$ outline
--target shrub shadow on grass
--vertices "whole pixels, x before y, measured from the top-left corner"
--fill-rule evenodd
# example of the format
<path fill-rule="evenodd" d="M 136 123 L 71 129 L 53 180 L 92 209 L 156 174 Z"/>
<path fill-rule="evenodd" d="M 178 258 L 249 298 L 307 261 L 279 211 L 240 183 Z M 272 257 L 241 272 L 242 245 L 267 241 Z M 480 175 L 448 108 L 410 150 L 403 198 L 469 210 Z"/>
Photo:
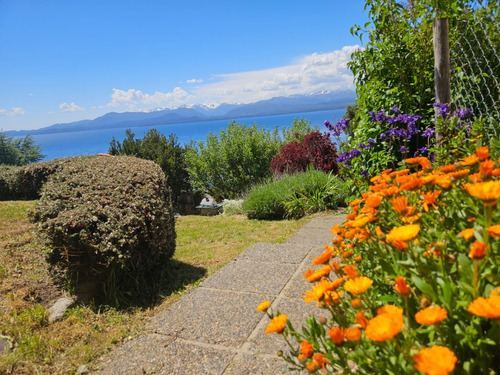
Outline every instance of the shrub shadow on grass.
<path fill-rule="evenodd" d="M 165 265 L 162 271 L 162 275 L 157 296 L 168 296 L 174 293 L 179 292 L 187 286 L 196 282 L 206 276 L 207 270 L 202 267 L 196 266 L 173 259 L 170 259 Z"/>

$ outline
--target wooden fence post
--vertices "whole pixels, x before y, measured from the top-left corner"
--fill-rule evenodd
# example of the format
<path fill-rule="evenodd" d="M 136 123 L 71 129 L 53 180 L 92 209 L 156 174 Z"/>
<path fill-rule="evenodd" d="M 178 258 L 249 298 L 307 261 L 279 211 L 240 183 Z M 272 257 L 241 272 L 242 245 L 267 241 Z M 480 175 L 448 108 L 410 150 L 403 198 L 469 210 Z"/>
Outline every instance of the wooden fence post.
<path fill-rule="evenodd" d="M 434 56 L 435 61 L 434 64 L 435 92 L 436 102 L 442 104 L 447 103 L 449 104 L 451 100 L 450 77 L 450 56 L 448 31 L 449 27 L 449 23 L 447 18 L 436 18 L 433 22 L 433 34 Z M 439 141 L 440 137 L 437 131 L 436 136 Z"/>

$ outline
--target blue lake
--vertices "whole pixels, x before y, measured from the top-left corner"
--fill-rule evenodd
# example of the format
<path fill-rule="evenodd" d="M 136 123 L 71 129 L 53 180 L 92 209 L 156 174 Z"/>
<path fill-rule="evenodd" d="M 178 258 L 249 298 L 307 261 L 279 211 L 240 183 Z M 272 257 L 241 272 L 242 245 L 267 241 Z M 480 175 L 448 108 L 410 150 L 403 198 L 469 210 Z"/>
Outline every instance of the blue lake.
<path fill-rule="evenodd" d="M 33 135 L 36 144 L 40 145 L 46 161 L 63 157 L 95 154 L 108 152 L 110 142 L 113 137 L 120 142 L 125 138 L 125 128 L 108 129 L 61 133 L 37 135 Z M 192 140 L 199 141 L 204 141 L 209 132 L 217 134 L 231 122 L 231 120 L 216 120 L 212 121 L 137 127 L 130 128 L 137 138 L 142 138 L 147 131 L 154 128 L 167 136 L 172 133 L 176 135 L 180 144 L 189 144 Z M 259 127 L 271 130 L 275 127 L 282 128 L 292 126 L 293 120 L 303 118 L 310 121 L 312 125 L 318 125 L 322 132 L 327 129 L 323 126 L 325 119 L 333 123 L 341 119 L 345 112 L 344 109 L 312 112 L 306 112 L 268 116 L 239 118 L 234 120 L 239 123 L 250 125 L 256 123 Z"/>

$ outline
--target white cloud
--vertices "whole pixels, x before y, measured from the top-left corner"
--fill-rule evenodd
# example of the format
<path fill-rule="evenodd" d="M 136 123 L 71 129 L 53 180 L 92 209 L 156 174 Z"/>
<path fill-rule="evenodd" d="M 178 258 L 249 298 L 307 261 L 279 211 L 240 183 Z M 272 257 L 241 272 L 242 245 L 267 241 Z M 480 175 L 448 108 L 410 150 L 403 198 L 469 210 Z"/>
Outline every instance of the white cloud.
<path fill-rule="evenodd" d="M 112 101 L 107 106 L 113 106 L 126 105 L 130 109 L 137 110 L 146 109 L 154 107 L 158 107 L 175 108 L 187 103 L 192 98 L 190 94 L 179 87 L 176 87 L 170 92 L 165 93 L 157 91 L 153 94 L 144 93 L 140 90 L 130 89 L 126 91 L 113 88 L 113 93 L 111 96 Z"/>
<path fill-rule="evenodd" d="M 176 87 L 170 92 L 162 92 L 146 93 L 137 89 L 124 90 L 113 88 L 111 99 L 107 106 L 117 107 L 122 106 L 133 111 L 145 111 L 157 108 L 176 108 L 183 105 L 217 103 L 249 103 L 274 97 L 305 94 L 339 90 L 354 90 L 353 76 L 347 66 L 353 52 L 362 47 L 355 45 L 353 46 L 346 46 L 341 49 L 326 53 L 316 53 L 297 58 L 288 65 L 257 71 L 252 71 L 229 74 L 221 74 L 210 78 L 206 84 L 202 79 L 193 78 L 186 81 L 187 84 L 198 84 L 189 88 Z"/>
<path fill-rule="evenodd" d="M 238 103 L 247 103 L 279 96 L 288 96 L 298 94 L 306 94 L 315 92 L 339 90 L 349 90 L 354 89 L 352 74 L 347 66 L 353 52 L 361 48 L 359 45 L 346 46 L 341 49 L 327 53 L 316 53 L 298 58 L 289 65 L 263 70 L 219 75 L 217 81 L 196 87 L 192 93 L 199 101 Z"/>
<path fill-rule="evenodd" d="M 63 112 L 74 112 L 85 111 L 85 109 L 84 108 L 77 105 L 73 102 L 69 103 L 71 104 L 65 103 L 63 103 L 59 105 L 59 109 Z"/>
<path fill-rule="evenodd" d="M 20 107 L 13 107 L 9 110 L 11 111 L 4 109 L 0 109 L 0 116 L 14 116 L 23 115 L 26 113 L 24 109 Z"/>

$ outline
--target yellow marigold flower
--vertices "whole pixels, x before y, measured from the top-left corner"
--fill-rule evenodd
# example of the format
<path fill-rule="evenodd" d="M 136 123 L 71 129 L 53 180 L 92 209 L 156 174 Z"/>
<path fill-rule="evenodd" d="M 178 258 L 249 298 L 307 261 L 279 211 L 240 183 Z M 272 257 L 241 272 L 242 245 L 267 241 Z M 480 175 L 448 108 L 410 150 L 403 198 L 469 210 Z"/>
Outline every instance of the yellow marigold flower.
<path fill-rule="evenodd" d="M 258 305 L 256 309 L 261 312 L 266 312 L 269 307 L 271 303 L 270 301 L 264 301 Z"/>
<path fill-rule="evenodd" d="M 324 266 L 307 277 L 307 281 L 309 282 L 313 282 L 318 280 L 326 276 L 331 272 L 332 268 L 330 265 L 325 265 L 327 266 Z"/>
<path fill-rule="evenodd" d="M 394 228 L 386 235 L 386 241 L 389 243 L 396 241 L 406 242 L 414 238 L 418 235 L 420 228 L 419 224 L 411 224 L 407 225 Z"/>
<path fill-rule="evenodd" d="M 366 215 L 363 214 L 356 217 L 355 220 L 345 224 L 346 227 L 358 228 L 363 227 L 369 222 L 370 222 L 370 216 Z M 349 225 L 349 226 L 347 225 L 348 223 Z"/>
<path fill-rule="evenodd" d="M 486 146 L 482 147 L 480 147 L 476 149 L 476 154 L 479 159 L 480 160 L 482 161 L 488 159 L 489 155 L 489 148 Z"/>
<path fill-rule="evenodd" d="M 459 236 L 460 234 L 464 239 L 468 240 L 469 239 L 474 235 L 475 229 L 473 228 L 468 228 L 459 232 Z"/>
<path fill-rule="evenodd" d="M 474 154 L 471 155 L 465 158 L 461 161 L 460 160 L 460 164 L 464 166 L 468 166 L 476 164 L 479 160 L 479 158 Z"/>
<path fill-rule="evenodd" d="M 267 334 L 275 332 L 276 333 L 281 333 L 284 329 L 288 320 L 288 319 L 287 315 L 281 315 L 276 316 L 272 319 L 266 328 L 265 333 Z"/>
<path fill-rule="evenodd" d="M 417 370 L 429 375 L 446 375 L 454 370 L 457 358 L 453 352 L 446 347 L 436 345 L 431 347 L 422 349 L 413 358 L 414 366 Z"/>
<path fill-rule="evenodd" d="M 391 305 L 387 305 L 377 310 L 377 316 L 370 320 L 368 322 L 365 332 L 365 336 L 369 339 L 375 341 L 384 341 L 393 338 L 400 332 L 404 325 L 403 310 L 397 306 Z"/>
<path fill-rule="evenodd" d="M 398 294 L 403 295 L 401 296 L 406 296 L 410 295 L 413 291 L 411 287 L 408 286 L 406 282 L 406 278 L 402 276 L 399 276 L 395 278 L 396 285 L 394 288 Z"/>
<path fill-rule="evenodd" d="M 467 310 L 471 313 L 478 316 L 496 320 L 500 319 L 500 294 L 494 293 L 492 292 L 491 297 L 487 298 L 480 297 L 471 302 L 468 307 Z"/>
<path fill-rule="evenodd" d="M 345 290 L 354 295 L 362 294 L 363 293 L 373 284 L 373 280 L 367 277 L 363 276 L 352 279 L 351 279 L 345 282 L 344 287 Z"/>
<path fill-rule="evenodd" d="M 500 237 L 500 224 L 496 224 L 498 225 L 493 225 L 489 227 L 488 231 L 490 236 L 495 237 Z"/>
<path fill-rule="evenodd" d="M 433 325 L 438 323 L 447 318 L 447 311 L 439 306 L 432 306 L 425 309 L 419 311 L 415 314 L 415 318 L 418 323 L 424 325 Z"/>
<path fill-rule="evenodd" d="M 308 358 L 311 358 L 314 353 L 314 346 L 307 341 L 302 341 L 300 345 L 300 350 L 301 354 Z"/>
<path fill-rule="evenodd" d="M 476 240 L 471 246 L 469 254 L 470 259 L 483 259 L 486 254 L 487 248 L 485 244 L 483 242 Z"/>
<path fill-rule="evenodd" d="M 334 255 L 334 251 L 333 247 L 329 246 L 325 246 L 325 251 L 320 255 L 314 258 L 312 262 L 312 265 L 316 265 L 323 264 L 327 263 Z"/>
<path fill-rule="evenodd" d="M 333 327 L 328 331 L 328 333 L 332 340 L 336 345 L 340 345 L 343 343 L 344 339 L 344 329 L 337 326 Z"/>

